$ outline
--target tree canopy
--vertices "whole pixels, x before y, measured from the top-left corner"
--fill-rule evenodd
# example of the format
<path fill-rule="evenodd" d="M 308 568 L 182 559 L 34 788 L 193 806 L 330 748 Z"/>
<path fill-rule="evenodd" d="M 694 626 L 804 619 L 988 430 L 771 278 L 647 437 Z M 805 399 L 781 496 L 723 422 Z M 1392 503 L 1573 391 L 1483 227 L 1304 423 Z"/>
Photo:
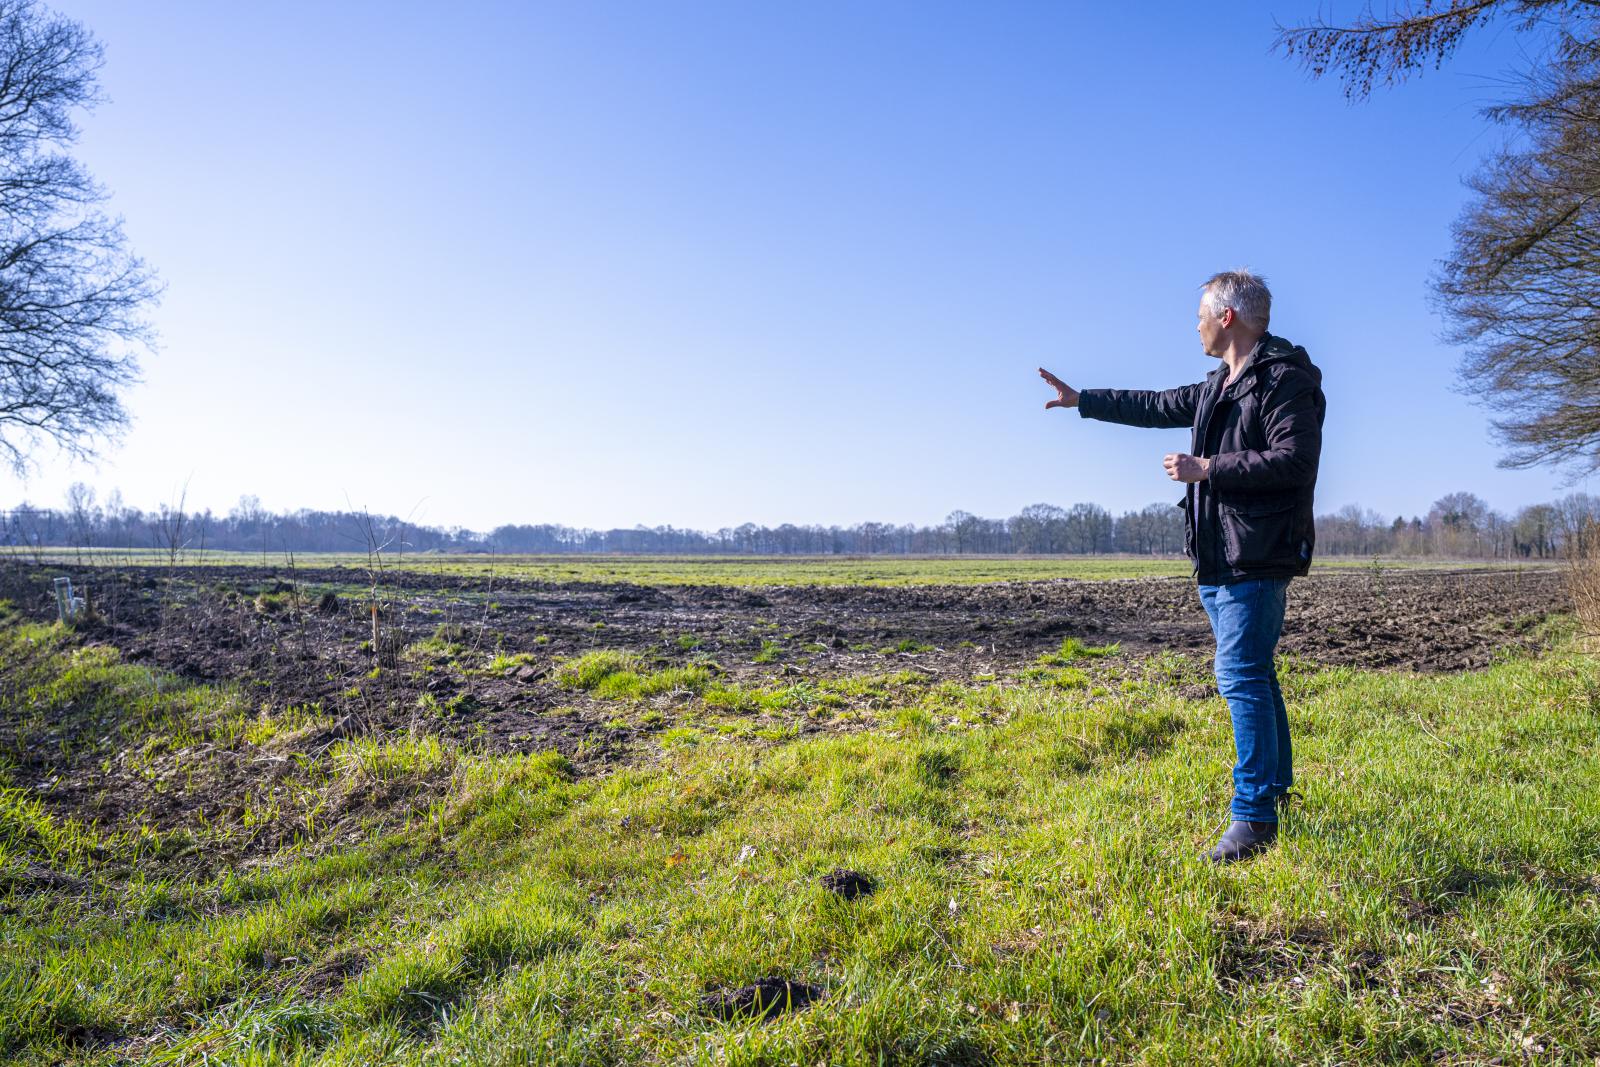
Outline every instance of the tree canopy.
<path fill-rule="evenodd" d="M 107 194 L 65 150 L 77 137 L 74 115 L 99 103 L 97 74 L 102 62 L 102 49 L 83 26 L 52 13 L 33 0 L 0 0 L 0 457 L 20 472 L 32 466 L 32 447 L 47 439 L 73 455 L 92 455 L 97 442 L 117 434 L 128 421 L 118 393 L 138 377 L 137 356 L 153 339 L 143 312 L 159 293 L 152 272 L 127 249 L 120 223 L 98 209 Z"/>
<path fill-rule="evenodd" d="M 1383 16 L 1369 12 L 1348 25 L 1312 24 L 1279 31 L 1278 45 L 1318 77 L 1336 73 L 1353 99 L 1444 62 L 1472 30 L 1502 18 L 1535 45 L 1533 60 L 1517 76 L 1515 97 L 1485 110 L 1488 118 L 1506 128 L 1508 139 L 1466 182 L 1474 195 L 1453 228 L 1453 251 L 1433 278 L 1433 292 L 1450 340 L 1463 348 L 1458 387 L 1490 409 L 1494 428 L 1506 450 L 1500 465 L 1519 468 L 1547 462 L 1569 466 L 1581 475 L 1600 469 L 1600 4 L 1592 0 L 1453 0 L 1445 5 L 1428 2 Z"/>

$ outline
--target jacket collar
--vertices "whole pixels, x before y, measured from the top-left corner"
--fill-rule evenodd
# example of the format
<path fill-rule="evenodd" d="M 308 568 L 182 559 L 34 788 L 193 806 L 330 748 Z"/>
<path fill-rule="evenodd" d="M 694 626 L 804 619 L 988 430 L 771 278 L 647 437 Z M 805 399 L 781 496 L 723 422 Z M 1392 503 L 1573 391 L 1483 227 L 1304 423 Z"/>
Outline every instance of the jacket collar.
<path fill-rule="evenodd" d="M 1270 333 L 1263 333 L 1243 362 L 1238 376 L 1232 384 L 1224 387 L 1224 393 L 1235 399 L 1239 398 L 1251 392 L 1255 387 L 1258 375 L 1252 373 L 1262 358 L 1267 356 L 1269 347 L 1274 338 Z M 1226 367 L 1225 363 L 1219 371 L 1225 372 Z"/>

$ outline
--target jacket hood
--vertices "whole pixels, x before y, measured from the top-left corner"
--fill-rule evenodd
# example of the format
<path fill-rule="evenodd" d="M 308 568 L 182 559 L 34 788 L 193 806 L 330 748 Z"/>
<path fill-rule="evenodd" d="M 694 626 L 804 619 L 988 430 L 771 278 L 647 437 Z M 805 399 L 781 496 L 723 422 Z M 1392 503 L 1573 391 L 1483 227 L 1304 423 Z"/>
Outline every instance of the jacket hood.
<path fill-rule="evenodd" d="M 1266 332 L 1262 337 L 1246 363 L 1246 367 L 1266 365 L 1270 363 L 1283 362 L 1296 366 L 1312 375 L 1320 386 L 1321 372 L 1311 361 L 1307 352 L 1302 346 L 1296 345 L 1284 338 Z"/>
<path fill-rule="evenodd" d="M 1313 364 L 1304 348 L 1278 336 L 1266 332 L 1259 340 L 1246 359 L 1241 369 L 1240 382 L 1253 382 L 1253 378 L 1246 378 L 1244 372 L 1276 363 L 1282 363 L 1300 368 L 1312 376 L 1315 382 L 1320 386 L 1322 378 L 1320 369 Z M 1208 379 L 1220 375 L 1226 378 L 1227 364 L 1219 362 L 1219 366 L 1208 374 Z M 1234 396 L 1251 387 L 1247 384 L 1239 384 Z"/>

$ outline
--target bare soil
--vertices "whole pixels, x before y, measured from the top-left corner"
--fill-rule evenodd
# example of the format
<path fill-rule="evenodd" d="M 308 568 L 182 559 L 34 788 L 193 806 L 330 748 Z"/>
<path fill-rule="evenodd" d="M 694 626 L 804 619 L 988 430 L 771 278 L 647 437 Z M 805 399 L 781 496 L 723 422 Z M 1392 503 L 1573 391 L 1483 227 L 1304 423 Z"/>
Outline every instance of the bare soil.
<path fill-rule="evenodd" d="M 378 648 L 372 647 L 371 591 L 361 573 L 348 568 L 76 568 L 0 569 L 0 595 L 37 620 L 55 617 L 51 578 L 65 572 L 87 588 L 95 617 L 77 626 L 77 640 L 115 645 L 127 660 L 194 681 L 242 685 L 270 708 L 317 704 L 335 726 L 296 743 L 311 752 L 357 733 L 426 732 L 493 752 L 557 749 L 573 759 L 579 773 L 595 773 L 631 757 L 641 736 L 663 726 L 618 720 L 625 707 L 557 685 L 553 669 L 563 659 L 602 648 L 637 652 L 651 668 L 706 663 L 726 684 L 771 688 L 811 680 L 909 671 L 929 682 L 1007 681 L 1070 637 L 1120 650 L 1093 666 L 1132 665 L 1152 653 L 1176 651 L 1202 670 L 1213 640 L 1191 579 L 1063 580 L 954 586 L 736 588 L 458 579 L 391 571 L 382 579 Z M 1484 667 L 1498 655 L 1538 650 L 1548 615 L 1571 610 L 1560 571 L 1552 569 L 1381 570 L 1316 574 L 1293 582 L 1280 651 L 1313 664 L 1449 672 Z M 94 751 L 83 740 L 105 729 L 101 723 L 66 723 L 23 750 L 0 724 L 0 751 L 56 809 L 116 822 L 131 813 L 162 827 L 237 814 L 240 798 L 296 771 L 292 752 L 265 764 L 253 750 L 206 753 L 204 778 L 175 789 L 141 775 L 91 774 L 60 759 L 61 750 Z M 429 783 L 410 784 L 411 796 L 352 796 L 353 814 L 411 808 L 428 800 Z M 193 754 L 175 753 L 169 776 L 183 782 Z M 510 670 L 486 671 L 495 654 L 527 657 Z M 825 716 L 801 721 L 801 734 L 837 728 Z M 280 833 L 265 827 L 254 851 L 278 847 Z"/>
<path fill-rule="evenodd" d="M 1213 639 L 1191 579 L 1068 580 L 925 587 L 674 587 L 465 579 L 444 586 L 434 577 L 395 571 L 384 579 L 380 642 L 390 654 L 440 632 L 463 654 L 431 671 L 391 670 L 372 680 L 370 595 L 349 569 L 151 568 L 81 571 L 100 619 L 79 627 L 85 639 L 112 643 L 132 662 L 144 662 L 199 682 L 250 682 L 274 705 L 313 702 L 344 712 L 368 712 L 394 698 L 431 693 L 439 703 L 465 695 L 471 725 L 487 724 L 490 738 L 513 725 L 501 713 L 572 705 L 577 697 L 555 686 L 548 669 L 561 659 L 601 648 L 642 652 L 658 667 L 710 660 L 741 685 L 790 684 L 798 678 L 866 674 L 910 667 L 933 678 L 962 681 L 1015 671 L 1072 636 L 1092 645 L 1118 644 L 1124 658 L 1170 650 L 1209 657 Z M 1437 672 L 1484 668 L 1499 654 L 1539 649 L 1544 619 L 1571 606 L 1559 570 L 1525 568 L 1320 573 L 1293 581 L 1280 652 L 1318 665 Z M 37 619 L 55 614 L 49 583 L 56 570 L 0 572 L 0 593 Z M 527 654 L 533 661 L 506 677 L 477 676 L 459 669 L 497 654 Z M 903 641 L 919 646 L 912 655 L 885 652 Z M 366 690 L 360 702 L 341 696 L 357 684 Z M 772 661 L 755 661 L 765 642 Z"/>

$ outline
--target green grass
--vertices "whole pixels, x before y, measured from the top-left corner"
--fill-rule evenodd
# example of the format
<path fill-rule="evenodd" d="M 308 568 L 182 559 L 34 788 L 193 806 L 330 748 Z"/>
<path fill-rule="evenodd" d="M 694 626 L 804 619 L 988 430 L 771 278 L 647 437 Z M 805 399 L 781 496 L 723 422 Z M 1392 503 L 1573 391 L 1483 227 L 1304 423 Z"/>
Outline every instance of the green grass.
<path fill-rule="evenodd" d="M 557 667 L 555 676 L 557 683 L 567 688 L 588 691 L 596 689 L 608 679 L 619 674 L 633 674 L 642 664 L 642 658 L 633 653 L 611 650 L 598 650 L 564 661 Z"/>
<path fill-rule="evenodd" d="M 1074 637 L 1066 637 L 1057 651 L 1039 655 L 1037 662 L 1044 665 L 1059 666 L 1086 659 L 1096 659 L 1116 654 L 1119 650 L 1119 645 L 1115 643 L 1103 646 L 1091 646 Z"/>
<path fill-rule="evenodd" d="M 892 645 L 880 647 L 878 651 L 881 655 L 904 654 L 915 654 L 934 650 L 934 646 L 907 638 Z"/>
<path fill-rule="evenodd" d="M 712 683 L 712 671 L 702 664 L 651 671 L 645 670 L 642 658 L 632 653 L 600 649 L 563 662 L 556 669 L 556 682 L 567 688 L 588 691 L 604 699 L 639 699 L 671 693 L 699 694 Z"/>
<path fill-rule="evenodd" d="M 1192 564 L 1182 557 L 1082 556 L 1032 557 L 1006 556 L 876 557 L 733 557 L 408 555 L 387 560 L 385 565 L 442 578 L 488 576 L 552 581 L 619 582 L 663 586 L 686 585 L 822 585 L 909 586 L 1040 580 L 1066 578 L 1090 580 L 1190 576 Z M 149 550 L 44 550 L 45 561 L 70 566 L 163 563 L 161 556 Z M 347 592 L 358 597 L 366 556 L 346 553 L 296 555 L 296 565 L 303 568 L 343 567 L 352 573 Z M 1551 564 L 1420 559 L 1381 560 L 1382 569 L 1421 569 L 1474 567 L 1547 566 Z M 185 565 L 260 565 L 260 554 L 207 551 L 185 554 Z M 1315 570 L 1353 570 L 1374 573 L 1371 557 L 1318 558 Z"/>
<path fill-rule="evenodd" d="M 227 690 L 180 685 L 45 626 L 0 625 L 0 712 L 27 738 L 81 761 L 134 759 L 163 775 L 176 754 L 200 775 L 219 754 L 250 761 L 296 753 L 298 793 L 258 804 L 266 824 L 293 818 L 305 828 L 261 862 L 226 859 L 245 828 L 224 820 L 163 830 L 79 822 L 48 811 L 12 752 L 0 758 L 0 1057 L 19 1063 L 662 1063 L 1411 1062 L 1592 1061 L 1600 1050 L 1600 681 L 1592 660 L 1566 653 L 1451 677 L 1285 669 L 1302 801 L 1286 818 L 1280 846 L 1251 864 L 1218 872 L 1195 862 L 1225 823 L 1232 744 L 1222 701 L 1185 702 L 1152 668 L 1134 691 L 911 684 L 896 674 L 744 694 L 752 703 L 869 691 L 883 708 L 868 730 L 802 737 L 774 723 L 726 734 L 711 724 L 672 726 L 649 764 L 584 778 L 559 754 L 487 756 L 431 737 L 357 738 L 317 751 L 293 743 L 326 721 L 315 709 L 261 710 Z M 767 1023 L 720 1023 L 697 1007 L 705 985 L 740 984 L 769 973 L 817 983 L 829 992 L 819 1004 Z M 576 688 L 657 676 L 640 659 L 593 653 L 560 666 Z M 819 888 L 818 877 L 838 865 L 869 872 L 878 892 L 848 903 Z M 400 808 L 343 807 L 381 795 L 406 798 Z"/>
<path fill-rule="evenodd" d="M 496 652 L 490 659 L 487 664 L 475 672 L 496 676 L 504 676 L 525 667 L 534 666 L 538 661 L 538 657 L 528 653 L 514 653 Z"/>

